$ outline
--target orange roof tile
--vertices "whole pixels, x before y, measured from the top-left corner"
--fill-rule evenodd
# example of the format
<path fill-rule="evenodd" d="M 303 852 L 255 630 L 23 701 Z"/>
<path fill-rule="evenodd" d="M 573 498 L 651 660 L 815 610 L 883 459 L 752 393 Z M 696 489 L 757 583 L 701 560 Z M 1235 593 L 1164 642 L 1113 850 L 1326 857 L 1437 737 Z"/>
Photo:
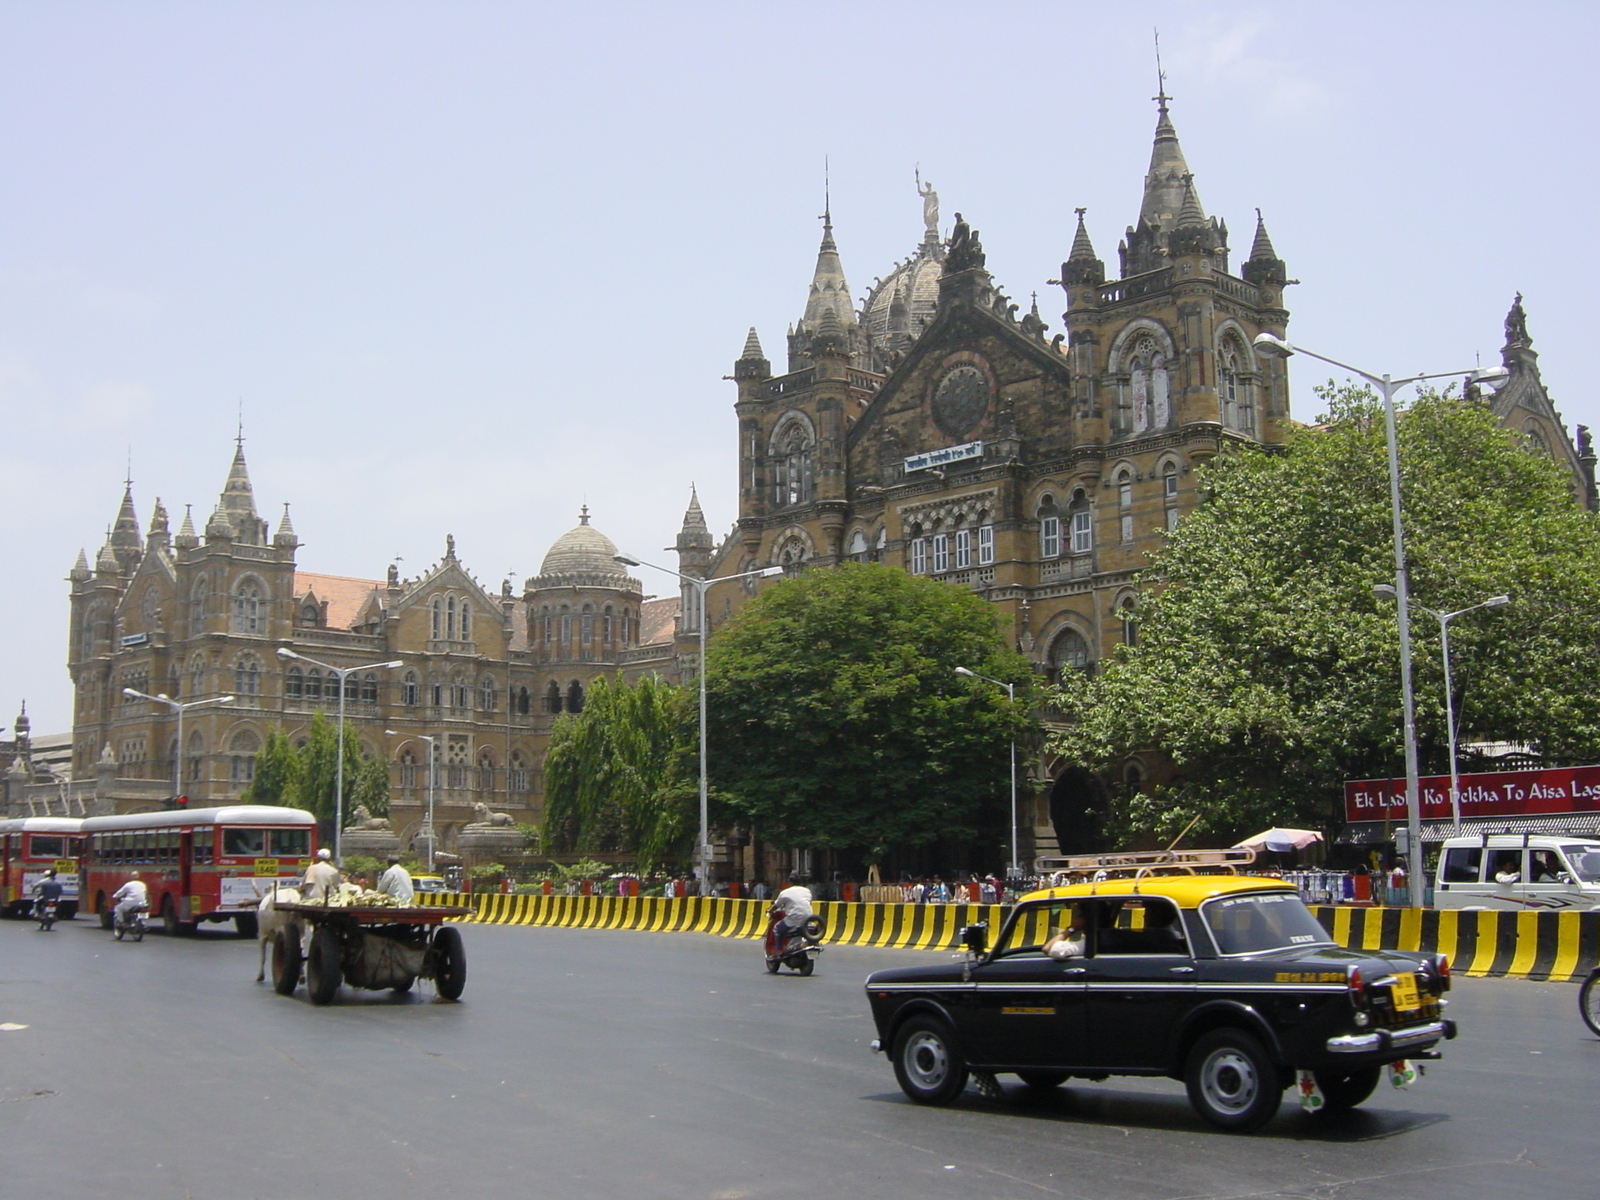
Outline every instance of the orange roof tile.
<path fill-rule="evenodd" d="M 681 600 L 679 596 L 645 601 L 641 604 L 639 645 L 647 645 L 672 642 Z"/>
<path fill-rule="evenodd" d="M 347 630 L 351 628 L 370 594 L 382 586 L 378 581 L 296 571 L 295 579 L 296 599 L 304 598 L 308 592 L 314 592 L 318 601 L 327 603 L 326 626 L 331 629 Z"/>

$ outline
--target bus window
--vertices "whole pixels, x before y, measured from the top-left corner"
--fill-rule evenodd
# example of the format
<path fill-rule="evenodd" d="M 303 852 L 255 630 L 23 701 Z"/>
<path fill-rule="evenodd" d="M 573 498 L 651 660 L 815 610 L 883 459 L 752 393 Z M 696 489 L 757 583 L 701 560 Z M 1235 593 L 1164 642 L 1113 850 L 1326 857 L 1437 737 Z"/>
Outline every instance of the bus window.
<path fill-rule="evenodd" d="M 193 841 L 193 859 L 195 863 L 206 864 L 212 862 L 212 850 L 214 842 L 214 830 L 209 828 L 195 830 Z"/>
<path fill-rule="evenodd" d="M 310 830 L 306 828 L 278 828 L 271 831 L 271 854 L 282 859 L 310 857 Z"/>
<path fill-rule="evenodd" d="M 178 861 L 178 833 L 174 831 L 169 831 L 162 834 L 159 861 L 165 865 L 175 865 Z"/>
<path fill-rule="evenodd" d="M 235 828 L 228 828 L 223 830 L 223 856 L 228 857 L 259 857 L 264 855 L 265 843 L 265 831 L 261 829 Z"/>
<path fill-rule="evenodd" d="M 67 837 L 57 835 L 45 835 L 35 834 L 31 836 L 28 857 L 39 859 L 58 859 L 68 857 Z"/>

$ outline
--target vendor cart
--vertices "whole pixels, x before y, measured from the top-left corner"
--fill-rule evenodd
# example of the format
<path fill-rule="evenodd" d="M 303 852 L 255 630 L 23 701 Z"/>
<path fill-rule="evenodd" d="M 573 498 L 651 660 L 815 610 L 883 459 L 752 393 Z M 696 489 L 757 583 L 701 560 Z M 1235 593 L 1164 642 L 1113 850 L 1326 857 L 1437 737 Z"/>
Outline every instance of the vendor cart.
<path fill-rule="evenodd" d="M 290 915 L 275 935 L 272 950 L 273 985 L 280 994 L 291 995 L 299 983 L 303 966 L 308 995 L 313 1005 L 331 1004 L 342 982 L 367 990 L 409 991 L 418 977 L 433 980 L 440 998 L 455 1000 L 462 994 L 466 977 L 464 950 L 459 930 L 444 921 L 471 914 L 471 908 L 443 906 L 342 906 L 280 902 L 275 910 Z"/>

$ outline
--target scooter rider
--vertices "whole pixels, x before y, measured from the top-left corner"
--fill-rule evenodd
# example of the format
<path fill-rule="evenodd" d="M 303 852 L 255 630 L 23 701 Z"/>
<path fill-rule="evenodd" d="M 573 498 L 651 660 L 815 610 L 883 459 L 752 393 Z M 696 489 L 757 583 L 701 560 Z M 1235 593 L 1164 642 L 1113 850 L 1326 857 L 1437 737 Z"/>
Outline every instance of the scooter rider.
<path fill-rule="evenodd" d="M 35 915 L 42 916 L 45 905 L 50 902 L 59 902 L 64 890 L 63 886 L 57 879 L 55 869 L 47 869 L 41 879 L 35 884 L 33 889 L 36 900 Z"/>
<path fill-rule="evenodd" d="M 768 915 L 782 916 L 776 927 L 776 949 L 781 955 L 789 940 L 796 935 L 813 914 L 811 891 L 801 884 L 799 873 L 792 873 L 788 876 L 789 886 L 779 893 L 769 908 Z"/>
<path fill-rule="evenodd" d="M 116 904 L 115 919 L 118 923 L 126 924 L 135 912 L 148 908 L 148 887 L 142 880 L 138 872 L 134 870 L 129 879 L 112 895 L 112 901 Z"/>

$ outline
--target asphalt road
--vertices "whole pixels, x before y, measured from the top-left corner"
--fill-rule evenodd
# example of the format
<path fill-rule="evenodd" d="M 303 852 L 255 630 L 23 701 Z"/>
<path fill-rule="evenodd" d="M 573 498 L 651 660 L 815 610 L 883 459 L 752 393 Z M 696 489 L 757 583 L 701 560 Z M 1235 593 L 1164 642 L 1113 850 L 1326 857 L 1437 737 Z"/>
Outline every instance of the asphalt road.
<path fill-rule="evenodd" d="M 1362 1110 L 1332 1118 L 1305 1116 L 1291 1101 L 1259 1135 L 1215 1133 L 1190 1110 L 1181 1085 L 1166 1080 L 1115 1080 L 1034 1095 L 1009 1079 L 1003 1103 L 969 1094 L 948 1110 L 916 1107 L 901 1097 L 886 1059 L 867 1050 L 873 1033 L 860 983 L 871 968 L 939 956 L 838 947 L 825 951 L 812 978 L 764 974 L 757 944 L 706 936 L 465 926 L 469 975 L 461 1004 L 437 1004 L 426 985 L 407 998 L 345 990 L 339 1006 L 319 1009 L 255 983 L 256 947 L 222 933 L 121 944 L 83 918 L 42 934 L 29 922 L 0 922 L 0 1199 L 342 1197 L 573 1197 L 703 1198 L 1065 1196 L 1101 1200 L 1224 1197 L 1406 1198 L 1589 1197 L 1600 1191 L 1593 1118 L 1600 1045 L 1579 1021 L 1573 985 L 1458 979 L 1452 1011 L 1464 1034 L 1411 1090 L 1382 1089 Z"/>

